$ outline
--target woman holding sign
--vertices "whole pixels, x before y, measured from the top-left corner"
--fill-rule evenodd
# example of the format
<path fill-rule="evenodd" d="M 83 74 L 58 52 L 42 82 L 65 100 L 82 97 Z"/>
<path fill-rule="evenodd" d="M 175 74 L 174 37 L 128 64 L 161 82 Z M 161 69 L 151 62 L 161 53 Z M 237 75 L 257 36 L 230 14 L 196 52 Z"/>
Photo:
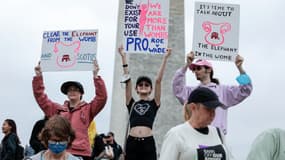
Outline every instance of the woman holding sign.
<path fill-rule="evenodd" d="M 98 75 L 99 67 L 96 61 L 94 61 L 93 79 L 95 88 L 96 95 L 92 101 L 88 103 L 81 100 L 84 93 L 83 86 L 79 82 L 73 81 L 69 81 L 62 84 L 61 88 L 61 92 L 67 96 L 68 100 L 65 101 L 63 105 L 54 102 L 48 98 L 44 91 L 45 87 L 44 88 L 43 77 L 40 65 L 36 66 L 35 69 L 36 76 L 33 79 L 32 85 L 35 99 L 47 117 L 50 117 L 56 114 L 58 114 L 66 118 L 70 121 L 72 127 L 75 131 L 76 136 L 71 146 L 67 151 L 74 155 L 82 157 L 85 160 L 89 160 L 91 155 L 91 151 L 90 144 L 88 136 L 88 129 L 89 125 L 97 114 L 102 110 L 105 105 L 107 98 L 107 94 L 105 85 L 103 79 Z"/>
<path fill-rule="evenodd" d="M 155 143 L 152 133 L 152 128 L 153 124 L 157 111 L 160 107 L 161 89 L 161 83 L 167 60 L 171 53 L 171 49 L 168 48 L 163 58 L 163 60 L 157 75 L 154 88 L 154 98 L 151 98 L 150 95 L 152 91 L 152 82 L 150 78 L 146 76 L 141 76 L 137 79 L 135 89 L 139 97 L 139 101 L 135 101 L 132 95 L 132 86 L 131 79 L 127 78 L 124 82 L 126 85 L 126 90 L 125 94 L 126 98 L 126 104 L 128 111 L 130 115 L 129 119 L 130 129 L 126 144 L 126 160 L 155 160 L 157 159 Z M 126 58 L 126 54 L 123 50 L 123 47 L 119 47 L 119 54 L 121 55 L 122 59 L 124 74 L 127 75 L 129 74 L 127 61 Z"/>
<path fill-rule="evenodd" d="M 225 135 L 227 132 L 227 109 L 241 102 L 250 95 L 252 89 L 252 85 L 251 81 L 249 77 L 245 72 L 242 66 L 244 60 L 241 56 L 237 55 L 235 62 L 236 66 L 240 73 L 240 75 L 236 78 L 239 84 L 240 85 L 232 86 L 221 85 L 217 79 L 213 78 L 213 68 L 211 63 L 206 60 L 199 59 L 194 62 L 194 53 L 190 52 L 187 56 L 187 60 L 186 64 L 175 73 L 173 80 L 173 91 L 177 99 L 183 104 L 187 102 L 187 98 L 195 88 L 202 87 L 206 87 L 214 91 L 218 96 L 220 101 L 222 102 L 223 106 L 216 109 L 216 114 L 215 118 L 212 122 L 212 125 L 220 128 Z M 188 68 L 195 74 L 196 78 L 201 83 L 197 86 L 186 86 L 185 79 L 185 74 Z"/>

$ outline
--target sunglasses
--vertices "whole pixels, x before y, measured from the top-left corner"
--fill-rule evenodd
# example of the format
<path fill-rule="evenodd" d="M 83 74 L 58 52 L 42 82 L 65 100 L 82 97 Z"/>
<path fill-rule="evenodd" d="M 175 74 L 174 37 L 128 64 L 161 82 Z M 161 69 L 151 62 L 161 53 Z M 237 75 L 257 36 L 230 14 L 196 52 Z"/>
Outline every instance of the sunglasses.
<path fill-rule="evenodd" d="M 147 83 L 141 82 L 143 83 L 139 83 L 138 86 L 141 87 L 145 86 L 146 87 L 150 87 L 150 85 L 151 84 Z"/>
<path fill-rule="evenodd" d="M 192 71 L 199 71 L 203 68 L 201 66 L 197 66 L 193 68 Z"/>

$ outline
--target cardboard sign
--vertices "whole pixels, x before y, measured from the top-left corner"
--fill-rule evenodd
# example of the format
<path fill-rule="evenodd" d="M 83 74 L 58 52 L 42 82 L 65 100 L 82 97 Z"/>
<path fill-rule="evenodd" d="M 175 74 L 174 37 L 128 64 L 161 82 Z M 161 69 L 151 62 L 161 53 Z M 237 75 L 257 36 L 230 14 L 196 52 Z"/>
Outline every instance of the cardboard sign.
<path fill-rule="evenodd" d="M 224 61 L 234 61 L 236 56 L 238 52 L 239 40 L 239 5 L 227 4 L 212 3 L 200 2 L 196 2 L 194 12 L 194 22 L 193 43 L 192 48 L 195 54 L 195 58 L 215 60 Z"/>
<path fill-rule="evenodd" d="M 41 65 L 42 71 L 86 71 L 93 70 L 93 62 L 96 58 L 97 50 L 98 30 L 75 30 L 73 31 L 46 31 L 43 33 L 42 50 L 41 61 Z"/>
<path fill-rule="evenodd" d="M 166 53 L 168 42 L 168 32 L 169 4 L 169 0 L 125 0 L 124 9 L 124 26 L 123 32 L 124 48 L 127 53 L 139 53 L 158 54 L 162 54 Z"/>

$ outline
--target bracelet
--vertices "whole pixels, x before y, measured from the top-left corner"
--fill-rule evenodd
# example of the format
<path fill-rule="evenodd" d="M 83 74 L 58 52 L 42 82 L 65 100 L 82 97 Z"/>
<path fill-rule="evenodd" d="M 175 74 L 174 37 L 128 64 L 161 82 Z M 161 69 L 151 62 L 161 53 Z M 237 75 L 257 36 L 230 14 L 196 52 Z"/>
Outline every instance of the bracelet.
<path fill-rule="evenodd" d="M 129 64 L 123 64 L 122 67 L 124 67 L 124 68 L 129 66 L 127 65 Z"/>

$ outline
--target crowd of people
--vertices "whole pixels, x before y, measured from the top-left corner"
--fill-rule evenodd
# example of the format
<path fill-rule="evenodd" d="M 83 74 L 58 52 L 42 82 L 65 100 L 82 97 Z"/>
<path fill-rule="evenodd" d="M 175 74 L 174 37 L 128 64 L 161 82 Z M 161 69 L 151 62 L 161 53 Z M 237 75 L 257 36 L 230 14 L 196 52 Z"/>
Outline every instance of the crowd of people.
<path fill-rule="evenodd" d="M 195 60 L 193 52 L 187 54 L 185 65 L 178 69 L 173 78 L 172 85 L 174 94 L 184 108 L 184 114 L 185 122 L 170 129 L 165 135 L 159 158 L 156 148 L 155 140 L 153 136 L 153 125 L 157 112 L 161 105 L 161 92 L 163 75 L 167 64 L 167 61 L 171 54 L 171 48 L 163 55 L 162 62 L 153 84 L 150 77 L 142 75 L 137 78 L 134 88 L 138 97 L 137 101 L 133 98 L 132 89 L 132 79 L 129 74 L 127 56 L 122 46 L 117 50 L 121 57 L 124 78 L 121 83 L 125 83 L 125 104 L 129 114 L 129 128 L 125 146 L 123 147 L 116 142 L 114 133 L 112 132 L 91 135 L 94 139 L 88 133 L 88 129 L 92 124 L 94 117 L 104 108 L 107 98 L 107 91 L 102 77 L 98 75 L 99 69 L 97 61 L 94 61 L 93 78 L 95 89 L 95 97 L 89 102 L 83 101 L 84 89 L 81 83 L 76 81 L 68 81 L 63 83 L 60 88 L 61 92 L 68 97 L 62 105 L 51 100 L 45 92 L 45 88 L 40 63 L 35 67 L 35 75 L 32 82 L 33 91 L 35 99 L 45 116 L 36 122 L 31 133 L 30 145 L 24 150 L 18 137 L 16 123 L 11 119 L 7 119 L 3 122 L 2 129 L 4 136 L 1 142 L 0 149 L 0 160 L 16 160 L 20 159 L 43 160 L 75 160 L 79 159 L 86 160 L 170 160 L 203 159 L 230 160 L 234 159 L 225 141 L 225 137 L 227 133 L 227 113 L 229 108 L 238 104 L 248 97 L 252 91 L 252 83 L 250 77 L 246 73 L 242 66 L 244 59 L 239 55 L 236 56 L 235 64 L 240 74 L 237 78 L 238 85 L 224 85 L 219 83 L 218 79 L 214 78 L 214 68 L 209 61 L 202 59 Z M 254 142 L 251 150 L 248 156 L 248 160 L 257 160 L 256 157 L 273 160 L 284 159 L 284 131 L 276 129 L 262 133 Z M 185 80 L 185 75 L 188 69 L 195 75 L 200 84 L 197 86 L 187 86 Z"/>
<path fill-rule="evenodd" d="M 20 144 L 20 140 L 17 134 L 17 129 L 15 121 L 11 119 L 6 119 L 3 123 L 2 127 L 2 131 L 5 135 L 1 143 L 0 154 L 0 160 L 20 160 L 24 159 L 35 160 L 54 160 L 58 159 L 67 160 L 82 160 L 85 158 L 82 156 L 77 156 L 73 154 L 69 151 L 75 139 L 76 132 L 71 125 L 70 121 L 66 118 L 60 115 L 56 114 L 49 118 L 45 117 L 35 123 L 31 135 L 29 144 L 24 149 Z M 92 154 L 90 154 L 90 159 L 95 160 L 119 160 L 120 157 L 124 157 L 123 149 L 115 140 L 113 131 L 106 134 L 98 134 L 94 135 L 95 139 L 89 143 L 93 143 L 93 146 L 89 146 Z"/>

